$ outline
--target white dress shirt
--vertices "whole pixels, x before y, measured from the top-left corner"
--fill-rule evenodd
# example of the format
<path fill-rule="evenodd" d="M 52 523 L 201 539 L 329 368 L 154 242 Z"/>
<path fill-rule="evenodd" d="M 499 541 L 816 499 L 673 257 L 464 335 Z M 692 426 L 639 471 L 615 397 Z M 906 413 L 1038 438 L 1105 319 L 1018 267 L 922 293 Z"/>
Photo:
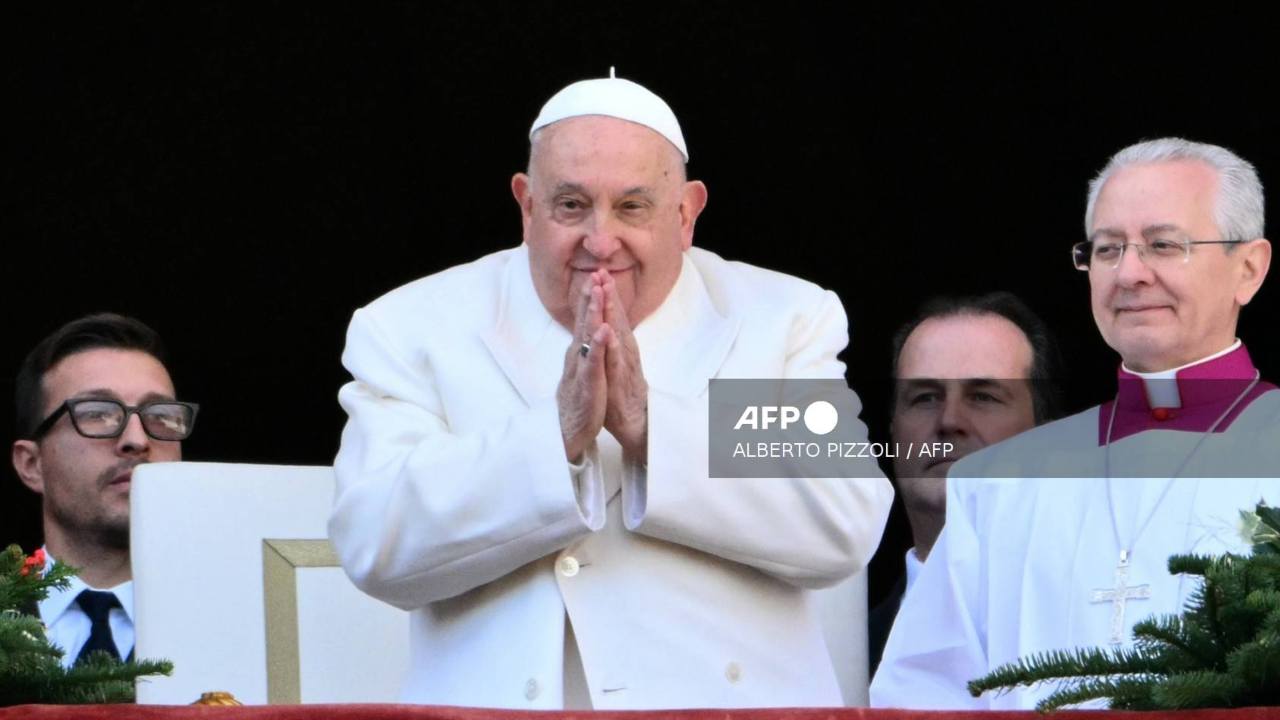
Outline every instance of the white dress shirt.
<path fill-rule="evenodd" d="M 915 547 L 911 547 L 906 553 L 905 567 L 906 571 L 906 581 L 904 593 L 909 592 L 923 569 L 924 563 L 916 553 Z"/>
<path fill-rule="evenodd" d="M 65 590 L 53 590 L 46 599 L 39 601 L 38 608 L 42 622 L 46 625 L 48 638 L 55 645 L 64 650 L 62 661 L 63 667 L 71 667 L 90 636 L 91 620 L 75 600 L 83 590 L 90 589 L 114 593 L 120 603 L 120 607 L 111 609 L 108 620 L 117 649 L 122 659 L 127 658 L 133 649 L 135 637 L 133 614 L 133 593 L 131 580 L 109 588 L 96 588 L 88 585 L 77 576 L 70 578 L 70 586 Z M 54 557 L 46 551 L 45 573 L 53 567 Z"/>

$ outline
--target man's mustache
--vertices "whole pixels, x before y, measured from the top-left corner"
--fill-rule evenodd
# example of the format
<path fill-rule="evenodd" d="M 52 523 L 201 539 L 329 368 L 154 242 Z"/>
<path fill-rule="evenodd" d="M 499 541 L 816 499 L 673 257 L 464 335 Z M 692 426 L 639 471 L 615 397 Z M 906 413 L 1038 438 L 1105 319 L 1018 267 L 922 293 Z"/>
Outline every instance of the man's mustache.
<path fill-rule="evenodd" d="M 119 462 L 99 474 L 98 482 L 100 489 L 108 486 L 119 476 L 134 469 L 145 461 L 138 459 L 132 459 Z"/>

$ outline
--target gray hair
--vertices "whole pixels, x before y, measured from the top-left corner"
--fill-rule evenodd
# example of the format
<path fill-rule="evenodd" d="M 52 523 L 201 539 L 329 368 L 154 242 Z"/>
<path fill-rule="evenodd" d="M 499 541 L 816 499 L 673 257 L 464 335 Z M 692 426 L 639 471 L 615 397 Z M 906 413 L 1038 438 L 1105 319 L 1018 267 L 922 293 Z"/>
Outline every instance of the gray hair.
<path fill-rule="evenodd" d="M 1219 184 L 1215 205 L 1215 221 L 1223 240 L 1246 241 L 1264 237 L 1265 204 L 1262 185 L 1253 165 L 1226 148 L 1176 137 L 1169 137 L 1145 141 L 1127 147 L 1114 154 L 1100 173 L 1090 181 L 1085 218 L 1085 233 L 1091 232 L 1096 201 L 1105 182 L 1120 169 L 1134 165 L 1183 160 L 1202 162 L 1217 171 Z"/>
<path fill-rule="evenodd" d="M 556 124 L 552 123 L 553 124 L 541 126 L 530 134 L 530 148 L 525 170 L 526 174 L 532 175 L 532 172 L 535 156 L 544 132 Z M 687 161 L 681 151 L 672 143 L 671 147 L 678 157 L 677 166 L 680 173 L 680 180 L 683 181 L 688 179 Z"/>

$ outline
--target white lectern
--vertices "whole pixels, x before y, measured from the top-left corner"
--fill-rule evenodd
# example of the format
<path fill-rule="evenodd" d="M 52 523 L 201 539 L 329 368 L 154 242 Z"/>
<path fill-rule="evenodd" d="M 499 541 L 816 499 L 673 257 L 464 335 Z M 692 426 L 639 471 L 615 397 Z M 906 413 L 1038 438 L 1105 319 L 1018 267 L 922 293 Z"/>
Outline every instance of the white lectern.
<path fill-rule="evenodd" d="M 171 659 L 175 667 L 172 677 L 153 678 L 138 683 L 138 703 L 188 704 L 207 691 L 226 690 L 246 704 L 277 703 L 396 702 L 408 657 L 408 614 L 356 590 L 340 568 L 326 538 L 326 523 L 334 494 L 332 468 L 199 463 L 156 463 L 137 467 L 131 489 L 132 539 L 137 657 Z"/>

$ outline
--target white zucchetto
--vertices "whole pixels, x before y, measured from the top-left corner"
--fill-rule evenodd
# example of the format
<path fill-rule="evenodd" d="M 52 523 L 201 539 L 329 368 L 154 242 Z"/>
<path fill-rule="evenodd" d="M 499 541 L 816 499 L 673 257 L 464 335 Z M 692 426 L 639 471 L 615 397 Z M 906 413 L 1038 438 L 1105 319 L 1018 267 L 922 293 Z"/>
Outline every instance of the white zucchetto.
<path fill-rule="evenodd" d="M 601 115 L 613 117 L 643 125 L 662 135 L 678 149 L 687 163 L 689 156 L 679 124 L 671 108 L 658 96 L 635 82 L 613 77 L 612 67 L 610 77 L 575 82 L 559 91 L 546 102 L 530 129 L 530 138 L 541 128 L 567 118 L 589 115 Z"/>

